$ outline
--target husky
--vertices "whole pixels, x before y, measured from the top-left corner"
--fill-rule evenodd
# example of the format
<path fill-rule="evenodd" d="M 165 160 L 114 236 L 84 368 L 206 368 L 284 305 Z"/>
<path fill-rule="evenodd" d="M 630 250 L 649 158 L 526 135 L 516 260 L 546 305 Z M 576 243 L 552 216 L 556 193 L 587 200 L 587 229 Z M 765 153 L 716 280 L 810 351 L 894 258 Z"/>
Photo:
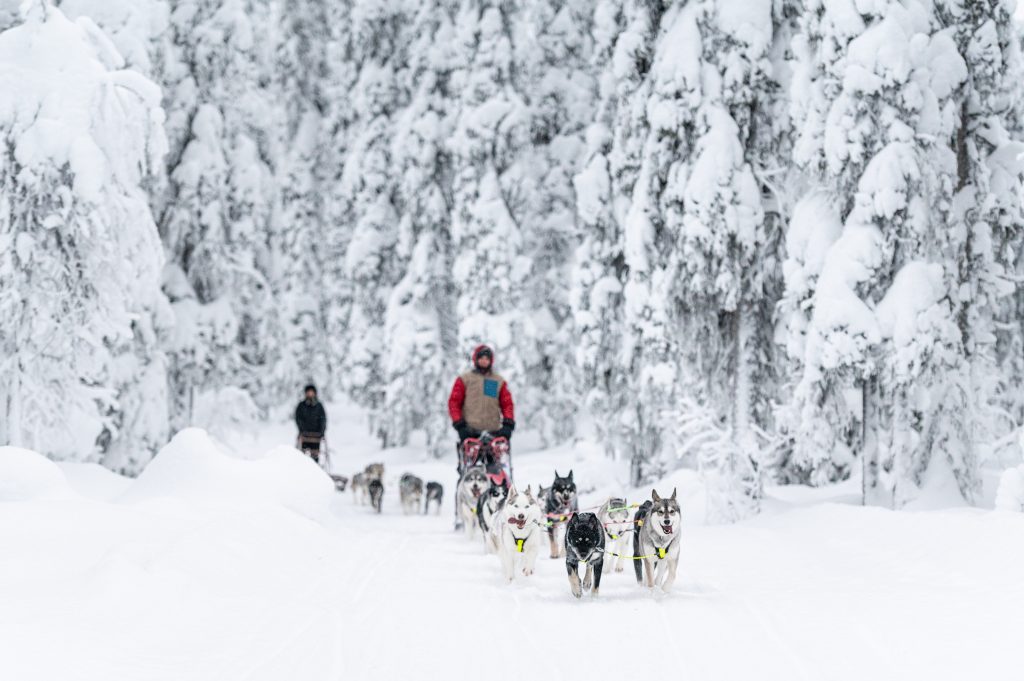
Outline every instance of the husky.
<path fill-rule="evenodd" d="M 597 597 L 599 589 L 603 567 L 605 544 L 605 532 L 599 517 L 593 513 L 578 513 L 570 518 L 566 527 L 565 538 L 565 559 L 571 592 L 577 598 L 581 598 L 583 590 L 592 590 L 592 595 Z M 586 562 L 586 572 L 582 585 L 579 576 L 579 562 Z"/>
<path fill-rule="evenodd" d="M 599 508 L 598 517 L 604 527 L 606 551 L 609 556 L 609 567 L 614 567 L 614 572 L 623 572 L 626 562 L 631 559 L 628 551 L 632 544 L 632 533 L 634 526 L 634 522 L 630 516 L 629 508 L 625 498 L 611 497 Z"/>
<path fill-rule="evenodd" d="M 566 476 L 561 476 L 555 470 L 555 478 L 544 500 L 544 511 L 548 520 L 547 529 L 550 547 L 550 558 L 555 559 L 559 558 L 564 547 L 562 535 L 567 521 L 578 509 L 578 503 L 576 485 L 573 478 L 573 470 Z"/>
<path fill-rule="evenodd" d="M 674 583 L 680 554 L 679 527 L 681 516 L 675 488 L 670 498 L 661 498 L 656 490 L 652 490 L 652 500 L 644 502 L 634 517 L 635 527 L 633 534 L 634 565 L 637 583 L 642 583 L 642 579 L 646 575 L 646 586 L 653 589 L 657 583 L 664 592 L 668 592 Z"/>
<path fill-rule="evenodd" d="M 370 480 L 367 486 L 371 504 L 378 514 L 382 512 L 382 501 L 384 490 L 384 486 L 380 479 L 375 479 Z"/>
<path fill-rule="evenodd" d="M 437 514 L 440 514 L 443 497 L 443 487 L 440 483 L 433 481 L 426 483 L 425 501 L 424 508 L 424 514 L 427 514 L 431 503 L 436 501 L 437 507 Z"/>
<path fill-rule="evenodd" d="M 366 505 L 368 498 L 368 480 L 364 472 L 354 474 L 351 480 L 351 488 L 355 502 L 361 505 Z"/>
<path fill-rule="evenodd" d="M 384 477 L 384 463 L 373 463 L 366 466 L 364 471 L 367 479 L 368 480 L 376 479 L 382 481 Z"/>
<path fill-rule="evenodd" d="M 504 576 L 508 582 L 512 582 L 520 570 L 525 577 L 533 574 L 540 547 L 541 529 L 543 525 L 541 508 L 528 486 L 525 493 L 518 493 L 514 485 L 510 489 L 506 500 L 499 512 L 494 517 L 494 529 L 498 536 L 498 554 L 503 566 Z"/>
<path fill-rule="evenodd" d="M 492 531 L 494 515 L 501 510 L 508 496 L 508 487 L 505 476 L 489 475 L 490 483 L 488 490 L 478 499 L 477 514 L 478 522 L 482 531 L 486 549 L 488 553 L 496 553 L 498 549 L 498 539 L 500 535 Z"/>
<path fill-rule="evenodd" d="M 477 527 L 477 519 L 476 515 L 478 499 L 487 488 L 489 483 L 484 466 L 471 466 L 465 470 L 459 481 L 456 492 L 456 499 L 457 513 L 468 536 L 474 538 Z"/>
<path fill-rule="evenodd" d="M 421 504 L 423 500 L 424 490 L 424 484 L 422 479 L 410 473 L 402 474 L 399 486 L 400 498 L 404 513 L 408 514 L 413 513 L 418 513 Z"/>

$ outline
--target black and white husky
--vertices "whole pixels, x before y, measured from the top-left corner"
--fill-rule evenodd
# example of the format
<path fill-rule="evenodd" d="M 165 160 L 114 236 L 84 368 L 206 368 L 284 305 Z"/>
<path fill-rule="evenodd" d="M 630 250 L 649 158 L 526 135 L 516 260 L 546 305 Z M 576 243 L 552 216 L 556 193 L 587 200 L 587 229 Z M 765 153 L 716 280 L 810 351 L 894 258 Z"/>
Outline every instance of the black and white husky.
<path fill-rule="evenodd" d="M 486 549 L 488 553 L 496 553 L 498 549 L 497 543 L 499 535 L 491 531 L 495 514 L 499 512 L 506 500 L 509 492 L 507 485 L 503 484 L 497 484 L 491 479 L 488 490 L 478 499 L 477 514 L 478 521 L 482 531 Z"/>
<path fill-rule="evenodd" d="M 478 523 L 476 514 L 479 497 L 483 494 L 490 484 L 484 466 L 473 466 L 466 469 L 459 481 L 456 492 L 456 499 L 457 513 L 467 534 L 472 539 L 475 535 Z"/>
<path fill-rule="evenodd" d="M 593 513 L 578 513 L 568 521 L 565 534 L 565 559 L 571 592 L 577 598 L 581 598 L 583 590 L 592 590 L 593 597 L 598 595 L 604 563 L 605 533 L 599 517 Z M 579 575 L 579 562 L 586 562 L 586 574 L 581 584 Z"/>
<path fill-rule="evenodd" d="M 544 500 L 544 510 L 548 523 L 547 529 L 550 547 L 550 557 L 554 559 L 559 558 L 564 547 L 563 533 L 568 520 L 578 509 L 577 490 L 571 469 L 567 476 L 561 476 L 555 470 L 555 478 Z"/>
<path fill-rule="evenodd" d="M 502 564 L 504 575 L 507 581 L 512 582 L 520 571 L 525 577 L 533 574 L 540 547 L 542 532 L 542 511 L 540 505 L 533 496 L 529 486 L 523 494 L 518 492 L 513 485 L 504 504 L 494 517 L 493 531 L 497 534 L 497 551 Z"/>
<path fill-rule="evenodd" d="M 418 513 L 423 500 L 424 488 L 424 484 L 422 479 L 410 473 L 402 474 L 399 485 L 400 499 L 405 514 Z"/>
<path fill-rule="evenodd" d="M 667 593 L 675 580 L 680 553 L 680 543 L 679 534 L 681 515 L 675 488 L 671 497 L 666 499 L 659 496 L 656 490 L 652 490 L 652 500 L 644 502 L 634 517 L 636 528 L 633 542 L 635 571 L 638 585 L 646 577 L 645 583 L 648 588 L 654 588 L 656 583 Z"/>
<path fill-rule="evenodd" d="M 426 483 L 426 494 L 425 499 L 424 514 L 428 514 L 431 503 L 436 503 L 437 507 L 436 513 L 440 514 L 443 497 L 443 487 L 440 483 L 433 481 Z"/>
<path fill-rule="evenodd" d="M 625 498 L 611 497 L 599 508 L 598 517 L 604 528 L 609 569 L 614 566 L 614 572 L 623 572 L 626 562 L 630 562 L 634 523 L 630 509 Z"/>

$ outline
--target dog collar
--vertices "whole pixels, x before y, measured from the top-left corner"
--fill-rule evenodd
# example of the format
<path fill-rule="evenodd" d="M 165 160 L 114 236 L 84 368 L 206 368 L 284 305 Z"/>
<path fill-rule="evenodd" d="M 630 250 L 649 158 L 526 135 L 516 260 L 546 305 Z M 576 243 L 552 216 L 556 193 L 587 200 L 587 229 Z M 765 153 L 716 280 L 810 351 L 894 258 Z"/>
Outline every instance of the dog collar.
<path fill-rule="evenodd" d="M 521 538 L 515 538 L 517 550 L 516 551 L 523 554 L 525 541 L 528 539 L 529 535 L 527 537 Z"/>

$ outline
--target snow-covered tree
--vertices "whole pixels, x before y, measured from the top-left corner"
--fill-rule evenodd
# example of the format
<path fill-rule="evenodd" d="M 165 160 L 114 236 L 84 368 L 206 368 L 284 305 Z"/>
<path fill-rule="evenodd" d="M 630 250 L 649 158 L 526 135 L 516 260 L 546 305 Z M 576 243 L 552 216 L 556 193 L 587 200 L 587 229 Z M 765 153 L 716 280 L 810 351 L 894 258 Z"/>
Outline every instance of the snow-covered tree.
<path fill-rule="evenodd" d="M 167 324 L 166 305 L 157 285 L 163 255 L 143 186 L 146 179 L 159 165 L 166 150 L 159 88 L 134 71 L 124 69 L 124 60 L 95 23 L 83 17 L 73 22 L 48 2 L 27 3 L 21 24 L 0 34 L 0 58 L 3 101 L 0 105 L 0 126 L 5 152 L 0 169 L 0 316 L 5 320 L 0 335 L 3 359 L 0 363 L 0 441 L 32 447 L 55 457 L 100 460 L 119 470 L 137 470 L 167 438 L 167 419 L 160 399 L 165 367 L 158 336 Z M 152 391 L 156 402 L 146 401 Z"/>

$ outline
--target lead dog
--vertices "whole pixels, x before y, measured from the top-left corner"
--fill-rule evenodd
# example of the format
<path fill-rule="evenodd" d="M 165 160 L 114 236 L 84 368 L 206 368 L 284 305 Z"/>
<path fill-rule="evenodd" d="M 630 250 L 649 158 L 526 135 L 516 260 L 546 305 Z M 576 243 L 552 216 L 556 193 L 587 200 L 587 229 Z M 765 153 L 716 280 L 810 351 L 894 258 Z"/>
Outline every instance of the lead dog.
<path fill-rule="evenodd" d="M 592 590 L 592 595 L 597 597 L 599 589 L 603 567 L 605 543 L 605 532 L 599 517 L 592 513 L 577 513 L 568 522 L 565 535 L 565 551 L 566 567 L 572 594 L 577 598 L 581 598 L 583 590 Z M 579 576 L 579 562 L 586 562 L 586 572 L 582 585 Z"/>
<path fill-rule="evenodd" d="M 528 487 L 524 493 L 518 493 L 513 484 L 504 504 L 495 517 L 494 528 L 498 535 L 498 553 L 506 580 L 511 583 L 520 571 L 525 577 L 533 574 L 537 557 L 540 551 L 541 521 L 542 513 L 541 508 Z"/>
<path fill-rule="evenodd" d="M 555 470 L 555 478 L 545 498 L 544 509 L 548 523 L 547 528 L 550 547 L 550 558 L 555 559 L 561 556 L 564 540 L 561 535 L 569 518 L 578 510 L 577 490 L 573 477 L 573 470 L 566 476 L 561 476 Z"/>
<path fill-rule="evenodd" d="M 634 532 L 634 557 L 635 572 L 638 585 L 646 576 L 646 586 L 653 589 L 657 583 L 664 592 L 668 592 L 675 580 L 680 552 L 680 542 L 678 532 L 681 513 L 674 489 L 671 497 L 666 499 L 659 496 L 656 490 L 652 490 L 652 500 L 644 502 L 635 515 L 636 530 Z"/>
<path fill-rule="evenodd" d="M 487 488 L 489 483 L 484 466 L 473 466 L 466 469 L 459 481 L 456 491 L 456 500 L 457 512 L 468 536 L 472 539 L 475 535 L 478 523 L 476 513 L 479 498 Z"/>
<path fill-rule="evenodd" d="M 614 567 L 615 573 L 624 571 L 625 563 L 630 560 L 631 555 L 629 551 L 632 544 L 632 532 L 634 525 L 626 499 L 611 497 L 599 508 L 598 517 L 604 527 L 606 551 L 609 556 L 608 568 Z"/>
<path fill-rule="evenodd" d="M 408 514 L 413 513 L 418 513 L 423 499 L 424 489 L 424 484 L 422 479 L 410 473 L 402 474 L 399 487 L 400 498 L 404 513 Z"/>

